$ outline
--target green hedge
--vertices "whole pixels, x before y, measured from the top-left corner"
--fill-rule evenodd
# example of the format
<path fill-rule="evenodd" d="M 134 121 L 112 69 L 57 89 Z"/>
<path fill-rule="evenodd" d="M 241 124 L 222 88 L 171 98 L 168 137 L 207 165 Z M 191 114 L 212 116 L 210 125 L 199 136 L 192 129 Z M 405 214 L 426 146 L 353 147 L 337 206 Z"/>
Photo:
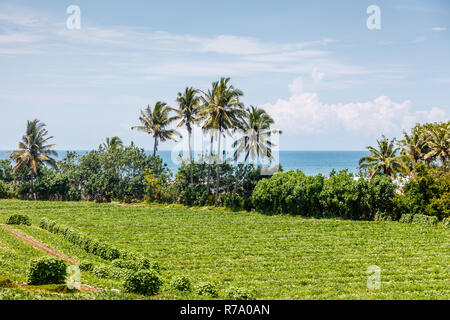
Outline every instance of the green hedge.
<path fill-rule="evenodd" d="M 30 218 L 29 217 L 25 215 L 15 214 L 16 215 L 12 215 L 6 220 L 6 224 L 13 225 L 26 225 L 30 226 L 31 224 Z"/>
<path fill-rule="evenodd" d="M 419 224 L 427 226 L 432 226 L 436 225 L 439 221 L 438 217 L 434 216 L 430 216 L 422 214 L 403 214 L 398 222 L 407 223 Z"/>
<path fill-rule="evenodd" d="M 419 224 L 427 226 L 433 226 L 437 224 L 439 220 L 438 221 L 438 217 L 434 216 L 429 216 L 421 214 L 416 214 L 413 216 L 412 223 L 415 224 Z"/>
<path fill-rule="evenodd" d="M 413 219 L 413 214 L 403 214 L 400 219 L 399 222 L 404 223 L 411 223 Z"/>
<path fill-rule="evenodd" d="M 355 180 L 354 176 L 345 170 L 338 173 L 332 173 L 328 179 L 320 174 L 315 176 L 307 176 L 298 169 L 297 171 L 279 172 L 268 178 L 260 180 L 257 184 L 252 195 L 252 201 L 256 209 L 261 212 L 271 214 L 285 213 L 305 216 L 330 217 L 338 217 L 357 220 L 372 220 L 376 217 L 388 220 L 395 220 L 399 217 L 392 217 L 396 185 L 387 176 L 376 176 L 371 181 L 361 178 Z"/>
<path fill-rule="evenodd" d="M 445 217 L 442 221 L 442 226 L 445 227 L 450 228 L 450 217 L 446 218 Z"/>
<path fill-rule="evenodd" d="M 47 257 L 40 257 L 42 258 L 35 259 L 31 261 L 27 277 L 28 280 L 28 284 L 34 285 L 51 284 L 59 284 L 65 282 L 66 274 L 66 264 L 63 260 L 55 258 Z"/>
<path fill-rule="evenodd" d="M 146 266 L 151 267 L 151 262 L 147 259 L 127 250 L 121 250 L 105 242 L 101 242 L 97 240 L 84 235 L 74 229 L 58 224 L 54 221 L 50 220 L 46 218 L 42 218 L 39 224 L 41 228 L 53 233 L 61 236 L 70 242 L 78 246 L 87 252 L 99 256 L 105 260 L 112 261 L 121 258 L 125 260 L 136 260 L 136 263 L 144 268 Z"/>

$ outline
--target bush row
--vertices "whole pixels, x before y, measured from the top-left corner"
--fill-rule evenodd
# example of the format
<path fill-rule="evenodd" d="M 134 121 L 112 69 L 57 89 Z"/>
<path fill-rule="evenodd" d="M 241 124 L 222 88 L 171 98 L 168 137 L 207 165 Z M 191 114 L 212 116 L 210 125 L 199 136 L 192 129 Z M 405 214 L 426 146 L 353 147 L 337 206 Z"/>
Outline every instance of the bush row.
<path fill-rule="evenodd" d="M 30 226 L 31 224 L 30 218 L 29 217 L 25 215 L 16 214 L 14 215 L 9 216 L 5 223 L 11 225 L 26 225 Z"/>
<path fill-rule="evenodd" d="M 400 219 L 399 221 L 403 223 L 408 223 L 419 224 L 427 226 L 431 226 L 436 225 L 439 221 L 437 217 L 435 216 L 430 216 L 422 214 L 403 214 Z"/>
<path fill-rule="evenodd" d="M 252 199 L 255 209 L 261 212 L 272 214 L 285 213 L 319 217 L 338 217 L 357 220 L 372 220 L 376 217 L 392 216 L 396 186 L 388 176 L 377 176 L 369 181 L 362 178 L 356 179 L 345 170 L 338 173 L 331 173 L 329 179 L 320 174 L 316 176 L 307 176 L 299 170 L 297 171 L 281 172 L 258 182 L 253 192 Z"/>
<path fill-rule="evenodd" d="M 99 256 L 105 260 L 112 261 L 119 259 L 121 259 L 123 265 L 125 262 L 130 265 L 134 265 L 139 269 L 148 269 L 153 265 L 148 258 L 140 256 L 133 252 L 126 250 L 122 250 L 108 244 L 108 243 L 99 241 L 82 234 L 74 229 L 58 224 L 54 221 L 50 220 L 46 218 L 42 218 L 40 222 L 40 227 L 50 232 L 61 236 L 70 242 L 76 245 L 89 253 Z"/>

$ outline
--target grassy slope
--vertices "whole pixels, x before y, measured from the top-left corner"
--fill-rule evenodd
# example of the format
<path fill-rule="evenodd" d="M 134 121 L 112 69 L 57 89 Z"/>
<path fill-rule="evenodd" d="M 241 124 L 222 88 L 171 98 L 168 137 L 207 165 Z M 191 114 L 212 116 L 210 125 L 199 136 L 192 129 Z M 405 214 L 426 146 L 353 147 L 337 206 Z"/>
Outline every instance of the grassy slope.
<path fill-rule="evenodd" d="M 450 280 L 449 230 L 439 227 L 426 227 L 396 223 L 359 222 L 326 219 L 318 220 L 287 216 L 266 216 L 255 213 L 233 213 L 229 212 L 156 206 L 151 208 L 129 207 L 125 208 L 108 204 L 9 201 L 0 201 L 0 223 L 13 213 L 29 214 L 34 225 L 44 216 L 73 227 L 98 239 L 107 241 L 119 247 L 141 252 L 159 262 L 163 268 L 163 276 L 168 284 L 175 276 L 184 275 L 190 278 L 194 285 L 206 281 L 214 282 L 221 291 L 221 299 L 225 290 L 232 286 L 244 287 L 253 291 L 256 297 L 262 299 L 411 299 L 450 299 Z M 95 262 L 95 258 L 84 256 L 83 250 L 77 250 L 57 237 L 33 228 L 20 227 L 23 231 L 63 252 L 81 260 L 89 258 Z M 368 266 L 375 264 L 381 268 L 381 290 L 369 291 L 366 286 Z M 182 296 L 164 288 L 162 293 L 154 298 L 200 298 L 194 295 Z M 88 277 L 90 283 L 110 287 L 117 284 Z M 11 272 L 2 260 L 0 264 L 0 271 L 5 268 Z"/>

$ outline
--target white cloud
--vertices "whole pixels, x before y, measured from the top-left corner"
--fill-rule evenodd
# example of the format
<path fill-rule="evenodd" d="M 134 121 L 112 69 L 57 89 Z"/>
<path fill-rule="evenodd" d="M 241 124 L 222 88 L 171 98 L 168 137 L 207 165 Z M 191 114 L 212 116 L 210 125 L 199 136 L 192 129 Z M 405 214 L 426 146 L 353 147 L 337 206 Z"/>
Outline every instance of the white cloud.
<path fill-rule="evenodd" d="M 288 100 L 280 99 L 274 103 L 261 105 L 270 114 L 274 117 L 277 127 L 288 133 L 296 134 L 301 133 L 327 133 L 331 135 L 339 135 L 344 132 L 360 136 L 369 136 L 387 134 L 399 136 L 403 130 L 408 130 L 417 122 L 443 121 L 446 117 L 445 110 L 435 107 L 427 111 L 412 111 L 412 103 L 408 100 L 401 102 L 396 102 L 385 96 L 381 96 L 373 100 L 364 102 L 325 104 L 321 102 L 317 93 L 303 92 L 303 81 L 299 77 L 289 85 L 292 95 Z"/>
<path fill-rule="evenodd" d="M 304 91 L 303 84 L 303 80 L 300 76 L 299 78 L 297 78 L 290 84 L 288 86 L 290 90 L 293 94 L 300 94 Z"/>
<path fill-rule="evenodd" d="M 312 72 L 311 77 L 314 82 L 319 82 L 323 79 L 325 74 L 323 72 L 319 72 L 317 68 L 315 68 L 317 67 L 313 68 Z"/>
<path fill-rule="evenodd" d="M 448 29 L 445 27 L 433 27 L 432 30 L 433 31 L 439 32 L 441 31 L 445 31 Z"/>
<path fill-rule="evenodd" d="M 421 43 L 425 42 L 426 38 L 424 36 L 421 36 L 417 37 L 414 41 L 413 39 L 412 43 Z"/>

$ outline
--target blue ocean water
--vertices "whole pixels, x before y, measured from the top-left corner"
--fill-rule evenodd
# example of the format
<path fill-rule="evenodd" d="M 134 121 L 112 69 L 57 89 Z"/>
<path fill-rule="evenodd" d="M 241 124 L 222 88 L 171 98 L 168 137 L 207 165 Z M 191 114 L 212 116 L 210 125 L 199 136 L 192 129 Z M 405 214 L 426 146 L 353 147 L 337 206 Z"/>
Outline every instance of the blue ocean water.
<path fill-rule="evenodd" d="M 347 169 L 351 172 L 356 173 L 358 172 L 358 162 L 361 157 L 367 155 L 367 151 L 279 151 L 279 163 L 281 164 L 284 171 L 300 169 L 307 175 L 315 175 L 319 173 L 327 175 L 334 169 L 338 171 L 340 170 Z M 173 173 L 176 173 L 179 164 L 173 161 L 171 151 L 159 151 L 158 153 L 163 159 Z M 0 151 L 0 159 L 5 159 L 10 158 L 6 151 Z M 57 159 L 62 159 L 65 155 L 67 151 L 58 151 L 58 155 Z M 75 151 L 81 155 L 86 153 L 86 151 Z M 150 154 L 153 152 L 149 151 L 146 153 Z"/>

